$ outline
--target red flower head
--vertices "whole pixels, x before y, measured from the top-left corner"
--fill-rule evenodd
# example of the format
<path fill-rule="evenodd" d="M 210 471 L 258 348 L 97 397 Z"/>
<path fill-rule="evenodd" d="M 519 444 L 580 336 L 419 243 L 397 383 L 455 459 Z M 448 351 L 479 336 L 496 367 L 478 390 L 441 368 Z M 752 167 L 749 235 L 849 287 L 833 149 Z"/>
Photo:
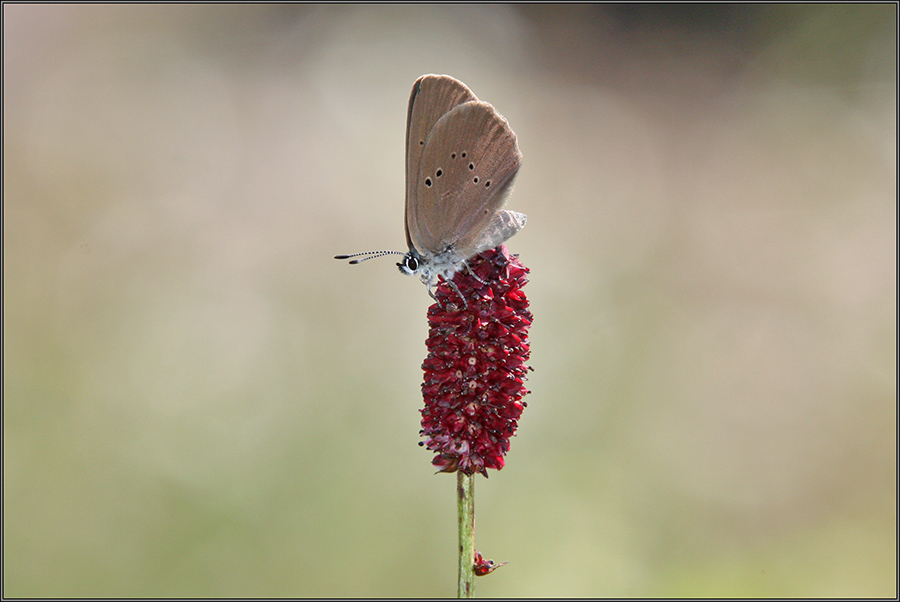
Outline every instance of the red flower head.
<path fill-rule="evenodd" d="M 470 259 L 469 269 L 457 272 L 452 281 L 458 290 L 442 280 L 436 290 L 437 303 L 428 309 L 429 333 L 426 344 L 429 353 L 422 366 L 424 370 L 422 424 L 423 445 L 437 454 L 432 463 L 443 472 L 480 473 L 487 477 L 487 468 L 501 469 L 519 418 L 526 404 L 520 400 L 528 391 L 524 386 L 530 353 L 527 332 L 532 322 L 527 300 L 522 290 L 529 270 L 520 263 L 517 255 L 510 255 L 504 244 Z"/>

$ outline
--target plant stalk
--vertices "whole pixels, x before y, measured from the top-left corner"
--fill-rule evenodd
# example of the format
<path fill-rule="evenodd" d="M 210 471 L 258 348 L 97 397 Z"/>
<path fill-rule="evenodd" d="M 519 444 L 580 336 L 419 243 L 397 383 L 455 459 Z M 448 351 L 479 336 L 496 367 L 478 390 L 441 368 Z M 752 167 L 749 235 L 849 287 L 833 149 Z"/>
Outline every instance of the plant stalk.
<path fill-rule="evenodd" d="M 474 474 L 468 475 L 461 470 L 457 472 L 458 477 L 457 490 L 459 537 L 459 561 L 458 584 L 458 598 L 474 598 L 474 581 L 475 577 L 474 568 L 475 553 L 474 532 Z"/>

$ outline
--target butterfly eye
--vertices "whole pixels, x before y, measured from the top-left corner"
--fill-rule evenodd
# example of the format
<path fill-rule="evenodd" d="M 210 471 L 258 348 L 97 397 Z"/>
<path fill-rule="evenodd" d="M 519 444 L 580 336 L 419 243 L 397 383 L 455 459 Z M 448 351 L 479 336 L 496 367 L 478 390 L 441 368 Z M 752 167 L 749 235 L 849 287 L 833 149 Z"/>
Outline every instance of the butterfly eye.
<path fill-rule="evenodd" d="M 411 252 L 405 254 L 403 260 L 396 264 L 400 272 L 406 275 L 411 275 L 416 273 L 421 265 L 419 259 L 412 254 L 412 250 Z"/>

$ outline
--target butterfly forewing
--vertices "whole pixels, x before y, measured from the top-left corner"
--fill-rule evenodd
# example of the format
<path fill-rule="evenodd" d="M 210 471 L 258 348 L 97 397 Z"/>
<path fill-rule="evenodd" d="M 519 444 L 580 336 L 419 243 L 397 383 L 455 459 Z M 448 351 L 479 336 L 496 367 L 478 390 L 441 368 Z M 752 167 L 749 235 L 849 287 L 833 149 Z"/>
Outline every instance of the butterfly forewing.
<path fill-rule="evenodd" d="M 484 232 L 504 203 L 506 195 L 520 164 L 520 156 L 515 135 L 504 118 L 488 103 L 475 100 L 458 105 L 437 121 L 426 139 L 417 178 L 412 189 L 416 213 L 415 223 L 407 222 L 409 235 L 415 248 L 424 255 L 441 253 L 451 245 L 462 258 L 468 258 L 484 249 L 478 248 Z"/>
<path fill-rule="evenodd" d="M 406 148 L 407 153 L 406 166 L 406 179 L 407 185 L 406 194 L 405 217 L 407 242 L 411 247 L 419 238 L 416 227 L 417 221 L 417 209 L 415 187 L 426 141 L 434 126 L 441 118 L 456 106 L 476 98 L 466 85 L 450 76 L 430 74 L 421 76 L 415 83 L 409 100 Z"/>

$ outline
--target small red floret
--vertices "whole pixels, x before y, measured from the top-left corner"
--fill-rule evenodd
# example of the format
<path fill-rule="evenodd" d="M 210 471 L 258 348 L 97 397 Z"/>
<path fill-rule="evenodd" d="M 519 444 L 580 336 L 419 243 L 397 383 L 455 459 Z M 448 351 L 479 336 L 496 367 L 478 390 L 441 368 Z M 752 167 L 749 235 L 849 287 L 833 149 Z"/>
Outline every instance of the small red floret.
<path fill-rule="evenodd" d="M 491 573 L 498 568 L 507 564 L 509 562 L 496 563 L 492 560 L 485 560 L 480 553 L 475 551 L 474 572 L 476 576 L 484 576 Z"/>

